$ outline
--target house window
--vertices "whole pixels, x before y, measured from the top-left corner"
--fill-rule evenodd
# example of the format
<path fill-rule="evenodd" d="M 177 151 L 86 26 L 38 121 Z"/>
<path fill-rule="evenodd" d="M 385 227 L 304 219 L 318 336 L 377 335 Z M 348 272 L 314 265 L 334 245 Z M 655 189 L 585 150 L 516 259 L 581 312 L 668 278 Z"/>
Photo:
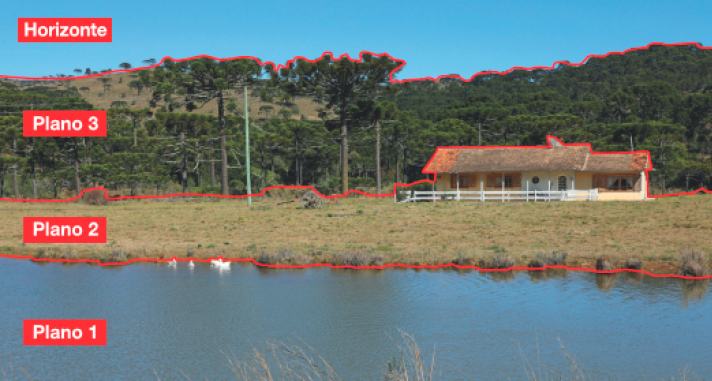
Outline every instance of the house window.
<path fill-rule="evenodd" d="M 604 189 L 610 191 L 640 191 L 640 175 L 593 175 L 593 188 Z"/>
<path fill-rule="evenodd" d="M 565 191 L 567 186 L 567 181 L 565 176 L 560 176 L 558 179 L 558 190 L 561 191 Z"/>
<path fill-rule="evenodd" d="M 504 181 L 504 187 L 506 188 L 521 187 L 521 174 L 517 173 L 506 173 L 504 174 L 489 174 L 487 178 L 487 186 L 501 188 L 502 186 L 502 181 Z"/>
<path fill-rule="evenodd" d="M 459 188 L 468 188 L 470 183 L 469 178 L 470 180 L 470 176 L 460 174 L 459 177 Z M 452 190 L 457 188 L 457 184 L 458 174 L 451 174 L 451 186 Z M 474 180 L 471 182 L 474 183 Z M 474 175 L 472 178 L 474 179 Z"/>
<path fill-rule="evenodd" d="M 593 178 L 593 188 L 604 189 L 608 188 L 607 187 L 607 176 L 603 175 L 594 175 Z"/>
<path fill-rule="evenodd" d="M 534 176 L 532 179 L 532 183 L 534 184 L 538 184 L 539 182 L 539 178 L 538 176 Z"/>

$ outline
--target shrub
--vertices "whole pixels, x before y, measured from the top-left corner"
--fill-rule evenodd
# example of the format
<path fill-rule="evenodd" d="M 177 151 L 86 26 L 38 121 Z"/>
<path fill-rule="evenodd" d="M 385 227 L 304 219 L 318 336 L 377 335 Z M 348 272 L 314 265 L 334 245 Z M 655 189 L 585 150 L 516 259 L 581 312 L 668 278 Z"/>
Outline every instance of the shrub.
<path fill-rule="evenodd" d="M 708 275 L 709 271 L 707 260 L 701 251 L 689 249 L 682 250 L 680 269 L 683 276 L 700 277 Z"/>
<path fill-rule="evenodd" d="M 77 257 L 76 253 L 74 251 L 70 250 L 66 250 L 64 251 L 63 251 L 60 257 L 60 259 L 76 259 Z"/>
<path fill-rule="evenodd" d="M 257 256 L 256 261 L 261 264 L 276 264 L 276 256 L 272 254 L 264 252 L 262 252 Z"/>
<path fill-rule="evenodd" d="M 528 267 L 533 268 L 541 268 L 546 267 L 547 263 L 543 257 L 537 257 L 535 258 L 534 258 L 529 262 Z"/>
<path fill-rule="evenodd" d="M 566 252 L 559 254 L 556 252 L 552 252 L 552 254 L 546 257 L 546 260 L 547 264 L 552 265 L 561 265 L 565 264 L 568 253 Z"/>
<path fill-rule="evenodd" d="M 640 259 L 634 258 L 629 258 L 626 260 L 625 267 L 626 269 L 641 270 L 642 268 L 642 262 Z"/>
<path fill-rule="evenodd" d="M 255 258 L 258 263 L 262 264 L 277 265 L 275 264 L 294 265 L 303 265 L 307 264 L 311 262 L 312 258 L 300 253 L 296 253 L 290 250 L 281 250 L 277 253 L 268 253 L 263 251 Z"/>
<path fill-rule="evenodd" d="M 606 256 L 601 256 L 596 259 L 595 269 L 598 271 L 612 271 L 613 269 L 613 265 L 610 259 Z"/>
<path fill-rule="evenodd" d="M 474 264 L 474 258 L 461 254 L 452 262 L 455 264 L 461 266 L 470 266 Z"/>
<path fill-rule="evenodd" d="M 507 269 L 515 265 L 515 261 L 511 256 L 506 256 L 496 255 L 488 261 L 484 259 L 480 259 L 480 268 L 487 269 Z"/>
<path fill-rule="evenodd" d="M 383 266 L 384 262 L 384 257 L 381 255 L 373 255 L 369 253 L 365 252 L 358 252 L 354 253 L 337 253 L 332 256 L 331 264 L 335 266 Z"/>
<path fill-rule="evenodd" d="M 282 264 L 301 265 L 308 264 L 312 259 L 300 253 L 296 253 L 290 250 L 280 250 L 277 256 L 277 261 Z"/>
<path fill-rule="evenodd" d="M 38 249 L 36 252 L 36 254 L 34 256 L 35 259 L 40 259 L 47 258 L 47 250 L 45 249 Z"/>

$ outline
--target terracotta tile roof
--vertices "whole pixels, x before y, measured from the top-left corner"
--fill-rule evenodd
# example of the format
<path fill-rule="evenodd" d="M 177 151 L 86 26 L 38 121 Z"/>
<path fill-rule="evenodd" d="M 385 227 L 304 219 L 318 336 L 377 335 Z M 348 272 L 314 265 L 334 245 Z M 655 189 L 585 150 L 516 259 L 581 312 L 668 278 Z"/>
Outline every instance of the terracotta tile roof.
<path fill-rule="evenodd" d="M 644 153 L 634 153 L 633 156 L 630 170 L 635 171 L 642 171 L 646 169 L 649 161 L 648 154 Z"/>
<path fill-rule="evenodd" d="M 427 172 L 444 173 L 449 172 L 453 164 L 457 159 L 458 155 L 460 154 L 461 150 L 445 149 L 447 150 L 439 150 L 436 157 L 426 167 Z"/>
<path fill-rule="evenodd" d="M 596 172 L 619 172 L 642 171 L 646 169 L 648 161 L 647 153 L 592 154 L 589 146 L 566 146 L 536 147 L 536 148 L 444 148 L 438 150 L 424 171 L 430 173 L 454 173 L 516 171 L 573 171 Z"/>
<path fill-rule="evenodd" d="M 643 153 L 619 153 L 615 154 L 590 155 L 583 171 L 588 172 L 625 172 L 634 171 L 636 172 L 645 170 L 647 166 L 648 160 L 647 154 Z"/>

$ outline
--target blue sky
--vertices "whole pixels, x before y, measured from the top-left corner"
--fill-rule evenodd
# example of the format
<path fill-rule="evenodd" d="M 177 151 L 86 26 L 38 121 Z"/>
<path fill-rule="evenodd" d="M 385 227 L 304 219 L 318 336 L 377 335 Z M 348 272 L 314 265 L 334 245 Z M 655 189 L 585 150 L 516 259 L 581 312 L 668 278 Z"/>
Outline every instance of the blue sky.
<path fill-rule="evenodd" d="M 557 60 L 579 62 L 589 54 L 603 54 L 658 42 L 672 43 L 693 41 L 712 46 L 712 30 L 709 26 L 712 2 L 612 1 L 447 1 L 430 2 L 417 0 L 398 2 L 385 0 L 339 1 L 241 1 L 179 0 L 163 3 L 149 0 L 137 1 L 4 1 L 1 19 L 0 70 L 1 75 L 34 76 L 72 74 L 73 68 L 118 69 L 118 63 L 126 61 L 141 67 L 143 59 L 168 57 L 181 58 L 207 53 L 217 57 L 254 56 L 280 64 L 295 56 L 315 58 L 325 51 L 356 57 L 360 51 L 386 52 L 408 63 L 398 79 L 455 74 L 467 77 L 481 70 L 506 70 L 514 66 L 550 65 Z M 113 21 L 113 42 L 101 44 L 41 44 L 17 42 L 17 17 L 111 17 Z"/>

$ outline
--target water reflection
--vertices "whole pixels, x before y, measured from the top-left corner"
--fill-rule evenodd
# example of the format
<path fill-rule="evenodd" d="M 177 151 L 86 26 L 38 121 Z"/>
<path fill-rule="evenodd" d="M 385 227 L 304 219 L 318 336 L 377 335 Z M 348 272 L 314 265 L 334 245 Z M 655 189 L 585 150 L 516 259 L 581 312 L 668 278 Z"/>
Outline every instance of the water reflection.
<path fill-rule="evenodd" d="M 698 280 L 682 279 L 678 279 L 678 283 L 683 291 L 683 305 L 687 306 L 690 301 L 695 300 L 702 300 L 706 297 L 710 283 L 710 279 Z"/>
<path fill-rule="evenodd" d="M 621 273 L 601 274 L 597 273 L 595 276 L 595 281 L 597 286 L 600 291 L 606 292 L 610 291 L 620 276 Z"/>

